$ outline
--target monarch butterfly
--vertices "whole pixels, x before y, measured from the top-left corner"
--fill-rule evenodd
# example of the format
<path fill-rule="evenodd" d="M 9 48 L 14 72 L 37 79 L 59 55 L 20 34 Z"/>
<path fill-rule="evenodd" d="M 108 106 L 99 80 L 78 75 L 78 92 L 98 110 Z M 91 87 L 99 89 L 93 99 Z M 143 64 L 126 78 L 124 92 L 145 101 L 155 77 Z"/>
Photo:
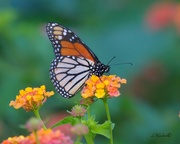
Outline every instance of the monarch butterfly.
<path fill-rule="evenodd" d="M 50 78 L 55 88 L 59 94 L 65 98 L 70 98 L 74 96 L 78 91 L 80 89 L 85 85 L 85 81 L 92 75 L 95 75 L 100 76 L 104 74 L 102 73 L 108 72 L 110 68 L 110 66 L 102 64 L 97 57 L 87 45 L 83 43 L 79 37 L 73 32 L 69 29 L 56 23 L 48 23 L 46 26 L 46 31 L 50 41 L 51 41 L 53 48 L 54 48 L 55 58 L 52 62 L 50 68 Z"/>

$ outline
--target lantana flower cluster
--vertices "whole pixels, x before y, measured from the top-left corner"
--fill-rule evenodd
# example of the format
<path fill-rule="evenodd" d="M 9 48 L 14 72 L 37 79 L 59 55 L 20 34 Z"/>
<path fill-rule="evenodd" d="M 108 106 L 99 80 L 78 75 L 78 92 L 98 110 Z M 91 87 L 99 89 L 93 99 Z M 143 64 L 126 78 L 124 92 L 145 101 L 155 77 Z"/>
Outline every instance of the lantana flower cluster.
<path fill-rule="evenodd" d="M 119 89 L 121 85 L 126 83 L 126 79 L 123 79 L 115 75 L 107 75 L 109 76 L 104 75 L 100 77 L 93 75 L 86 81 L 86 84 L 83 89 L 81 93 L 82 97 L 80 104 L 75 105 L 70 112 L 71 116 L 66 117 L 55 124 L 52 128 L 65 124 L 70 124 L 74 125 L 70 131 L 76 134 L 77 138 L 75 143 L 80 143 L 82 136 L 85 136 L 87 143 L 92 143 L 95 135 L 100 134 L 106 137 L 110 137 L 110 143 L 113 144 L 113 139 L 111 121 L 107 102 L 107 98 L 116 97 L 120 95 Z M 16 109 L 22 108 L 28 111 L 33 111 L 37 119 L 33 118 L 28 121 L 25 127 L 30 132 L 30 135 L 26 136 L 21 135 L 21 136 L 10 137 L 2 142 L 1 144 L 74 144 L 71 138 L 58 130 L 54 131 L 51 129 L 47 129 L 45 125 L 40 116 L 39 111 L 43 104 L 46 102 L 47 98 L 51 97 L 55 93 L 52 91 L 46 91 L 46 88 L 43 84 L 42 86 L 33 88 L 32 87 L 28 87 L 23 90 L 20 90 L 14 101 L 11 101 L 9 105 L 14 107 Z M 93 99 L 95 98 L 102 99 L 104 103 L 107 115 L 108 121 L 109 123 L 105 122 L 105 123 L 101 125 L 94 121 L 94 116 L 91 116 L 89 106 L 97 99 Z M 107 131 L 107 127 L 109 127 L 109 133 L 104 133 L 104 131 Z M 84 116 L 87 112 L 87 121 Z M 96 125 L 95 127 L 91 127 L 92 123 Z M 98 133 L 96 127 L 96 126 L 98 126 Z M 94 136 L 92 138 L 92 132 Z"/>
<path fill-rule="evenodd" d="M 34 110 L 35 110 L 41 106 L 46 100 L 49 97 L 53 95 L 54 95 L 54 91 L 46 92 L 46 88 L 43 84 L 42 86 L 38 88 L 39 87 L 34 88 L 30 87 L 28 87 L 24 90 L 20 90 L 19 93 L 20 94 L 16 96 L 16 100 L 15 101 L 11 101 L 9 105 L 12 106 L 16 109 L 22 108 L 21 107 L 27 111 Z"/>
<path fill-rule="evenodd" d="M 70 139 L 71 138 L 65 135 L 59 130 L 54 131 L 51 129 L 43 130 L 45 129 L 41 129 L 36 132 L 36 136 L 35 133 L 31 133 L 28 137 L 27 135 L 26 137 L 21 135 L 21 136 L 10 137 L 6 140 L 5 140 L 0 144 L 37 144 L 37 140 L 40 144 L 73 144 L 73 141 Z"/>
<path fill-rule="evenodd" d="M 97 75 L 93 75 L 86 81 L 86 85 L 83 89 L 81 93 L 83 98 L 88 98 L 96 96 L 94 97 L 99 98 L 104 98 L 108 96 L 109 97 L 118 97 L 120 94 L 119 89 L 121 86 L 121 84 L 125 84 L 126 83 L 126 79 L 122 79 L 119 77 L 115 75 L 107 75 L 109 76 L 104 75 L 100 77 L 96 76 Z"/>

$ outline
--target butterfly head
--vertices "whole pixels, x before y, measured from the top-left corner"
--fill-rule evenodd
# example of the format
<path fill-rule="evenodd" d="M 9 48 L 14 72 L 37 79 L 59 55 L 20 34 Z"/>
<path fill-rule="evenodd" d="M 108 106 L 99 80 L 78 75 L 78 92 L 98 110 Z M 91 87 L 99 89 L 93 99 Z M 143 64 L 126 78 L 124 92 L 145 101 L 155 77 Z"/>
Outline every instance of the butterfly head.
<path fill-rule="evenodd" d="M 110 69 L 110 67 L 111 66 L 102 64 L 101 66 L 100 75 L 103 75 L 104 73 L 108 73 Z"/>
<path fill-rule="evenodd" d="M 93 66 L 91 75 L 94 75 L 92 74 L 99 76 L 101 76 L 105 73 L 109 72 L 110 68 L 110 66 L 109 65 L 105 65 L 101 63 L 98 63 Z"/>

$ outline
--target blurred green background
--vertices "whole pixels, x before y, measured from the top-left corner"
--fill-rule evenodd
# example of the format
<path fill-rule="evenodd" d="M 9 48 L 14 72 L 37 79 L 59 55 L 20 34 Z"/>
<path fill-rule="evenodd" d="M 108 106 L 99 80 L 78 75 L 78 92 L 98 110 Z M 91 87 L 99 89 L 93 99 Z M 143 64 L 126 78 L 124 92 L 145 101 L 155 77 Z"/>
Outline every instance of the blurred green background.
<path fill-rule="evenodd" d="M 156 31 L 150 30 L 145 21 L 146 14 L 150 6 L 159 1 L 139 0 L 93 0 L 89 1 L 77 0 L 38 0 L 1 0 L 0 5 L 0 141 L 8 137 L 22 134 L 24 135 L 28 134 L 26 130 L 21 129 L 19 125 L 24 124 L 34 114 L 23 110 L 16 110 L 8 105 L 10 101 L 14 100 L 20 89 L 23 89 L 29 86 L 34 87 L 38 87 L 43 84 L 47 86 L 47 90 L 55 90 L 49 78 L 49 67 L 52 60 L 54 58 L 53 49 L 45 31 L 45 26 L 47 22 L 57 22 L 71 29 L 90 47 L 103 63 L 107 63 L 112 57 L 117 56 L 111 63 L 112 65 L 117 63 L 126 62 L 132 62 L 134 66 L 126 65 L 112 66 L 110 73 L 115 74 L 127 79 L 128 83 L 121 88 L 121 97 L 109 100 L 112 120 L 115 124 L 114 135 L 114 144 L 174 144 L 180 142 L 179 131 L 180 133 L 180 119 L 178 115 L 180 108 L 180 38 L 180 33 L 172 26 Z M 42 115 L 43 119 L 51 119 L 52 114 L 61 112 L 71 108 L 80 97 L 80 95 L 68 100 L 63 98 L 57 94 L 48 100 L 40 111 Z M 102 124 L 106 118 L 103 105 L 100 101 L 94 105 L 92 110 L 96 115 L 96 119 Z M 94 143 L 109 143 L 109 140 L 101 136 L 97 136 Z M 150 137 L 154 134 L 167 134 L 171 132 L 171 137 Z"/>

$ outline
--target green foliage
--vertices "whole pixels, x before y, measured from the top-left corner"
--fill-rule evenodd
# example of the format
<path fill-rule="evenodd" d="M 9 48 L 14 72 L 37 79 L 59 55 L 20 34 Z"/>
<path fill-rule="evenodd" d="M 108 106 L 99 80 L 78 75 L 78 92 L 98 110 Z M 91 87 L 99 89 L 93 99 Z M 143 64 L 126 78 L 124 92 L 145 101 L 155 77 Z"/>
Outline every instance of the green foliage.
<path fill-rule="evenodd" d="M 87 126 L 88 126 L 89 130 L 89 133 L 85 135 L 85 138 L 88 143 L 94 143 L 94 139 L 97 134 L 104 136 L 109 139 L 110 137 L 109 128 L 111 125 L 115 125 L 113 124 L 109 121 L 105 121 L 103 124 L 99 124 L 95 121 L 95 117 L 93 116 L 87 118 L 85 117 L 79 118 L 71 116 L 68 116 L 59 121 L 50 128 L 54 128 L 65 124 L 71 124 L 73 126 L 77 124 L 81 123 Z"/>
<path fill-rule="evenodd" d="M 97 134 L 103 135 L 104 136 L 108 138 L 110 138 L 109 130 L 109 126 L 110 127 L 112 123 L 108 121 L 106 121 L 102 124 L 98 124 L 91 129 L 92 133 Z"/>
<path fill-rule="evenodd" d="M 59 121 L 50 128 L 54 128 L 65 124 L 69 124 L 74 125 L 79 123 L 80 122 L 78 118 L 74 118 L 73 116 L 68 116 Z"/>

